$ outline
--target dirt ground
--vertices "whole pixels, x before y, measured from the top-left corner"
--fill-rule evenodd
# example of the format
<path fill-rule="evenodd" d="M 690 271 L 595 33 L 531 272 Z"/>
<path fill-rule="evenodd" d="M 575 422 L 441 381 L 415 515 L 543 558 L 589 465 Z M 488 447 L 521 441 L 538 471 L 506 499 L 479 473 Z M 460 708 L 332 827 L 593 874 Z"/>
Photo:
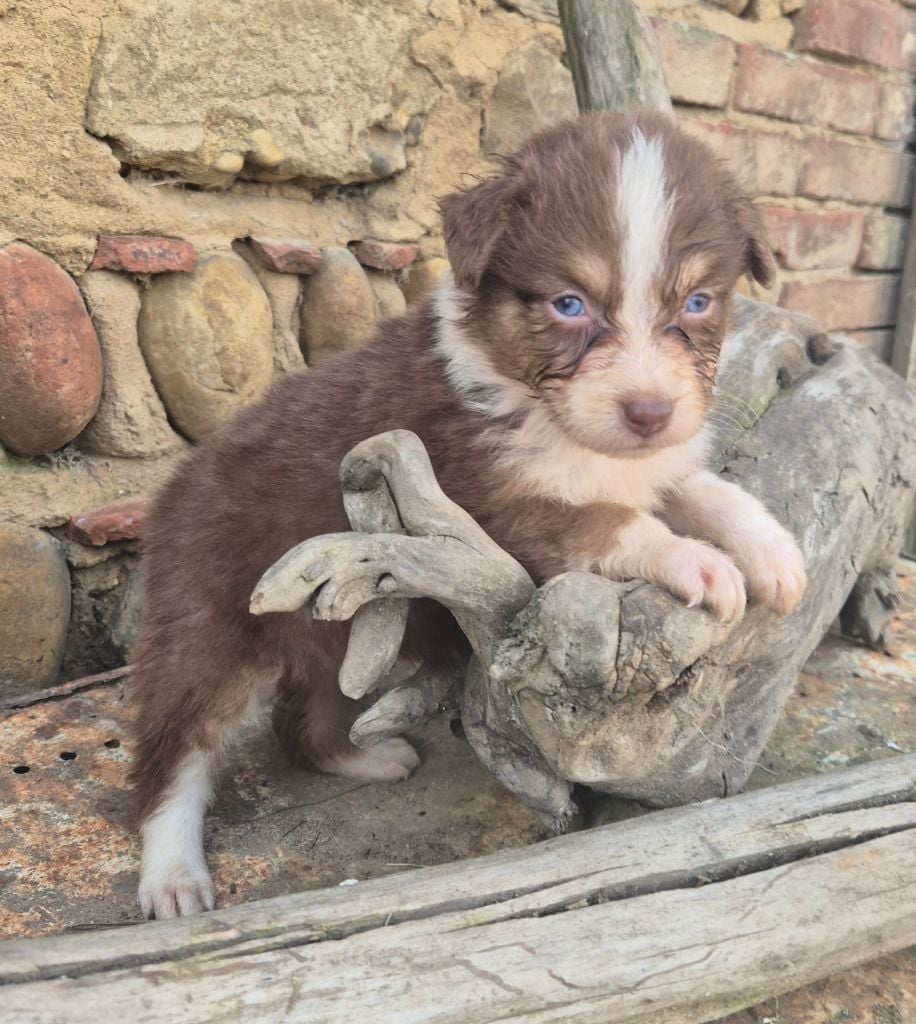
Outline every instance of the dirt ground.
<path fill-rule="evenodd" d="M 291 770 L 282 760 L 269 733 L 253 734 L 228 767 L 215 811 L 209 819 L 207 844 L 219 902 L 223 906 L 475 856 L 537 841 L 546 835 L 538 821 L 486 773 L 468 746 L 441 720 L 415 736 L 424 763 L 409 781 L 393 786 L 363 784 Z M 37 935 L 131 924 L 139 919 L 134 900 L 138 852 L 127 818 L 126 686 L 123 677 L 50 699 L 22 700 L 0 722 L 0 937 Z M 916 750 L 916 563 L 900 562 L 899 573 L 906 597 L 893 626 L 890 655 L 868 651 L 829 635 L 811 659 L 750 784 L 755 788 Z M 916 949 L 828 979 L 728 1017 L 722 1024 L 916 1024 Z M 628 808 L 596 801 L 592 809 L 597 820 L 609 820 Z"/>

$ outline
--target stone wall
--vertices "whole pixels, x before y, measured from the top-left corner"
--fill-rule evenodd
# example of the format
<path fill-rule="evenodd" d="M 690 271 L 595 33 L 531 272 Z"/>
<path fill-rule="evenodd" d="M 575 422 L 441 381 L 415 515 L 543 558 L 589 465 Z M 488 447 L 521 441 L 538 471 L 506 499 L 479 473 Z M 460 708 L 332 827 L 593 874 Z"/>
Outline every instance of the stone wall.
<path fill-rule="evenodd" d="M 143 503 L 181 454 L 267 388 L 275 375 L 319 361 L 328 351 L 360 343 L 379 321 L 430 290 L 446 268 L 435 197 L 487 170 L 529 132 L 576 110 L 552 0 L 260 0 L 85 0 L 69 5 L 33 0 L 0 0 L 0 322 L 0 692 L 16 692 L 118 664 L 127 656 L 138 613 L 137 550 Z M 683 121 L 724 155 L 762 202 L 783 272 L 773 298 L 816 315 L 885 355 L 894 314 L 910 196 L 913 35 L 911 11 L 894 0 L 721 0 L 703 4 L 645 0 L 657 30 L 671 90 Z"/>

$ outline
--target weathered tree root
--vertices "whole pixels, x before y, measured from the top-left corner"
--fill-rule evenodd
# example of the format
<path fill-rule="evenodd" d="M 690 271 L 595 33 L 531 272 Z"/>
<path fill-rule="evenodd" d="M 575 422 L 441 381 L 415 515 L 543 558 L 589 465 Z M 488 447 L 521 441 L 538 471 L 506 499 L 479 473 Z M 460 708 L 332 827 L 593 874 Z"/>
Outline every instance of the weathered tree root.
<path fill-rule="evenodd" d="M 851 341 L 824 335 L 808 319 L 766 305 L 739 299 L 720 374 L 714 423 L 720 427 L 718 461 L 721 473 L 759 496 L 801 542 L 810 583 L 802 605 L 786 620 L 753 606 L 739 623 L 721 624 L 705 611 L 687 608 L 665 591 L 643 582 L 616 583 L 585 573 L 565 573 L 536 590 L 524 570 L 442 493 L 419 438 L 399 430 L 359 444 L 342 463 L 342 480 L 348 514 L 357 533 L 313 538 L 291 551 L 264 575 L 251 599 L 253 612 L 292 610 L 311 600 L 316 618 L 355 620 L 340 684 L 353 697 L 368 692 L 389 672 L 398 654 L 409 597 L 432 597 L 452 610 L 474 649 L 461 692 L 461 713 L 468 739 L 492 773 L 561 832 L 577 820 L 573 782 L 663 807 L 735 792 L 744 785 L 808 656 L 849 598 L 842 620 L 851 633 L 879 646 L 894 600 L 893 565 L 916 475 L 916 407 L 902 380 Z M 422 671 L 385 695 L 354 725 L 353 741 L 367 743 L 391 735 L 454 703 L 455 679 Z"/>

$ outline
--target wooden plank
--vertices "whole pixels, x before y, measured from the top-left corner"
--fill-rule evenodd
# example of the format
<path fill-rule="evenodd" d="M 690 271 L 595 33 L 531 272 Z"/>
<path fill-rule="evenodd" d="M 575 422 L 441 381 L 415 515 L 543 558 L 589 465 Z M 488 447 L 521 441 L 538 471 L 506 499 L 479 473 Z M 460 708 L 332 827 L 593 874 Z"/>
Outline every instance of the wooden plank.
<path fill-rule="evenodd" d="M 135 1021 L 257 1021 L 350 1022 L 359 1020 L 472 1024 L 500 1020 L 625 1022 L 706 1020 L 710 1013 L 756 1002 L 762 995 L 803 984 L 832 971 L 916 942 L 916 832 L 911 830 L 834 853 L 708 886 L 663 892 L 541 916 L 475 926 L 461 913 L 434 921 L 381 927 L 337 941 L 292 941 L 268 949 L 259 943 L 176 962 L 168 961 L 15 987 L 4 994 L 4 1019 L 30 1024 L 86 1019 L 94 1007 L 104 1006 L 107 1016 Z"/>
<path fill-rule="evenodd" d="M 555 1021 L 698 1021 L 916 942 L 916 754 L 840 773 L 654 815 L 483 858 L 341 888 L 285 897 L 196 917 L 96 933 L 0 943 L 0 1019 L 35 1024 L 79 1020 L 104 1004 L 107 1015 L 138 1021 L 429 1021 L 474 1024 L 498 1020 Z"/>
<path fill-rule="evenodd" d="M 607 111 L 628 112 L 648 108 L 671 114 L 672 108 L 656 36 L 649 21 L 632 0 L 559 0 L 558 8 L 569 63 L 580 112 Z"/>
<path fill-rule="evenodd" d="M 633 882 L 634 863 L 650 878 L 677 869 L 703 874 L 718 857 L 743 857 L 776 849 L 766 840 L 752 838 L 761 831 L 868 807 L 883 807 L 916 800 L 916 754 L 895 757 L 850 770 L 826 774 L 729 798 L 670 810 L 483 857 L 381 878 L 351 888 L 316 890 L 179 920 L 85 934 L 0 942 L 0 984 L 53 971 L 65 964 L 68 972 L 104 961 L 114 948 L 116 958 L 129 947 L 132 958 L 156 957 L 168 943 L 188 952 L 211 946 L 224 931 L 244 929 L 246 937 L 259 938 L 307 919 L 344 933 L 395 918 L 481 907 L 554 886 L 571 877 L 581 877 L 597 870 L 618 871 L 617 880 Z"/>

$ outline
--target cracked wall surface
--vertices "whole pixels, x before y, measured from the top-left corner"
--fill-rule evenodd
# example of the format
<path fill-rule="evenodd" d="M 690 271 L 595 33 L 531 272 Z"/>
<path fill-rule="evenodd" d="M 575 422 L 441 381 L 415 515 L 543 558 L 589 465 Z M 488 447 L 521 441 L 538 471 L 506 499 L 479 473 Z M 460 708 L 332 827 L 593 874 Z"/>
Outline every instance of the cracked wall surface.
<path fill-rule="evenodd" d="M 0 111 L 0 244 L 18 237 L 56 259 L 73 274 L 89 266 L 99 233 L 144 233 L 186 238 L 200 248 L 225 248 L 233 239 L 253 234 L 308 238 L 322 246 L 367 236 L 419 242 L 422 257 L 443 255 L 435 199 L 470 174 L 485 173 L 492 164 L 479 145 L 485 109 L 508 57 L 533 42 L 557 63 L 562 50 L 560 28 L 483 0 L 353 0 L 332 4 L 270 0 L 266 3 L 123 0 L 87 0 L 71 5 L 24 0 L 0 2 L 3 90 Z"/>
<path fill-rule="evenodd" d="M 123 5 L 123 12 L 104 17 L 86 108 L 87 130 L 110 141 L 121 160 L 132 167 L 177 173 L 187 183 L 228 186 L 236 178 L 270 182 L 296 180 L 313 184 L 369 182 L 386 178 L 406 168 L 406 128 L 412 117 L 424 115 L 434 103 L 436 90 L 430 73 L 411 60 L 408 42 L 421 8 L 411 0 L 380 4 L 332 5 L 314 0 L 293 5 L 284 0 L 256 4 L 210 0 L 190 5 L 180 0 L 154 5 L 138 0 Z"/>

